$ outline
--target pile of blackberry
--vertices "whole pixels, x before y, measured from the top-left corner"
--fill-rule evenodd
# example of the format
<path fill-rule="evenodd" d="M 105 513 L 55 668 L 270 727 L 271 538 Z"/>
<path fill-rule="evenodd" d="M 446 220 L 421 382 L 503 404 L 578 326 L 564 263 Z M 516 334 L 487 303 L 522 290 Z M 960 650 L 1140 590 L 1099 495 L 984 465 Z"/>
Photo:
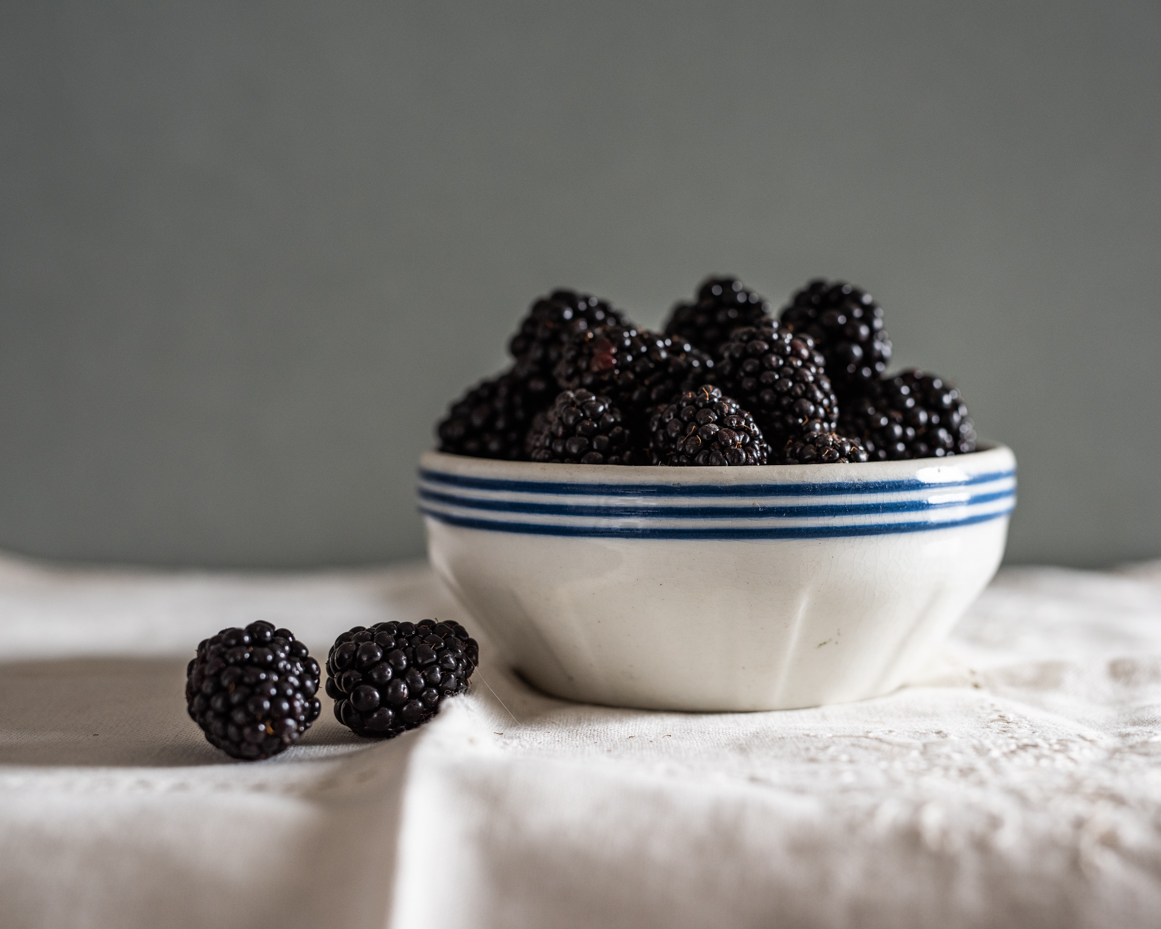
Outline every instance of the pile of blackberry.
<path fill-rule="evenodd" d="M 319 687 L 320 666 L 288 629 L 277 629 L 269 622 L 259 621 L 242 628 L 227 628 L 199 644 L 196 657 L 187 666 L 186 700 L 188 713 L 204 732 L 207 740 L 233 757 L 249 760 L 268 758 L 287 749 L 316 721 L 322 705 L 314 696 Z"/>
<path fill-rule="evenodd" d="M 837 463 L 964 454 L 977 448 L 971 420 L 957 391 L 938 377 L 913 371 L 887 376 L 892 350 L 881 307 L 864 291 L 846 282 L 817 279 L 795 293 L 776 321 L 767 302 L 734 277 L 710 277 L 701 284 L 695 302 L 676 305 L 661 334 L 636 327 L 607 301 L 569 290 L 557 290 L 535 302 L 509 343 L 513 363 L 506 372 L 477 385 L 452 406 L 437 428 L 441 452 L 477 457 L 582 464 L 661 465 Z M 684 397 L 702 388 L 719 390 L 715 403 L 755 429 L 707 423 L 723 430 L 712 442 L 675 413 L 657 430 L 658 417 L 669 408 L 702 410 Z"/>
<path fill-rule="evenodd" d="M 416 624 L 408 622 L 383 622 L 368 628 L 358 626 L 339 635 L 328 654 L 326 693 L 334 700 L 335 717 L 358 735 L 375 738 L 390 738 L 421 725 L 435 715 L 443 701 L 464 691 L 479 660 L 478 644 L 459 623 L 425 619 Z"/>

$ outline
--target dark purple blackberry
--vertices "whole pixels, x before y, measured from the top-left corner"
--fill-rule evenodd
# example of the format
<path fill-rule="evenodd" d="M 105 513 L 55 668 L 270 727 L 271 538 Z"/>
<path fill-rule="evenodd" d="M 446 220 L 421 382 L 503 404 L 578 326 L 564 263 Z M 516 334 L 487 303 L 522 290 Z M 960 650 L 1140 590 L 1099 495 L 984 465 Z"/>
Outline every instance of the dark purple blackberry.
<path fill-rule="evenodd" d="M 793 438 L 787 442 L 781 456 L 781 464 L 811 464 L 865 462 L 869 459 L 867 452 L 857 441 L 839 435 L 833 432 L 816 432 Z"/>
<path fill-rule="evenodd" d="M 452 405 L 445 419 L 438 424 L 439 451 L 448 453 L 483 458 L 519 460 L 524 458 L 524 440 L 535 414 L 546 406 L 555 394 L 555 384 L 537 376 L 523 377 L 511 371 L 496 377 L 482 381 Z"/>
<path fill-rule="evenodd" d="M 682 303 L 675 306 L 665 327 L 665 334 L 675 341 L 686 342 L 711 356 L 715 356 L 721 344 L 727 341 L 733 330 L 741 326 L 753 326 L 771 318 L 770 306 L 763 298 L 746 288 L 735 278 L 708 278 L 699 288 L 696 302 L 692 304 Z"/>
<path fill-rule="evenodd" d="M 726 395 L 734 398 L 752 415 L 772 448 L 781 449 L 789 439 L 809 431 L 833 431 L 837 414 L 837 402 L 829 380 L 824 371 L 824 361 L 809 337 L 794 334 L 773 320 L 759 326 L 737 329 L 721 348 L 718 362 L 714 369 L 714 381 Z"/>
<path fill-rule="evenodd" d="M 838 431 L 860 440 L 872 460 L 888 460 L 939 457 L 976 451 L 976 439 L 973 425 L 967 409 L 956 389 L 935 376 L 909 369 L 895 377 L 868 385 L 866 392 L 844 405 Z"/>
<path fill-rule="evenodd" d="M 724 396 L 717 387 L 702 386 L 696 390 L 684 392 L 672 402 L 658 407 L 652 415 L 650 425 L 653 452 L 660 464 L 672 466 L 742 466 L 767 464 L 769 450 L 762 433 L 752 417 L 736 401 Z"/>
<path fill-rule="evenodd" d="M 781 314 L 781 323 L 794 332 L 809 335 L 826 360 L 826 370 L 839 397 L 862 392 L 862 385 L 881 378 L 892 355 L 892 345 L 883 325 L 883 311 L 867 293 L 847 283 L 816 279 L 795 294 Z"/>
<path fill-rule="evenodd" d="M 416 624 L 408 622 L 382 622 L 368 628 L 358 626 L 339 635 L 328 654 L 326 692 L 334 700 L 335 718 L 359 735 L 374 738 L 392 738 L 431 719 L 447 697 L 463 693 L 479 659 L 477 643 L 459 623 L 425 619 Z"/>
<path fill-rule="evenodd" d="M 661 334 L 629 327 L 616 326 L 585 334 L 567 344 L 554 372 L 560 389 L 571 390 L 582 388 L 608 398 L 622 410 L 628 428 L 634 431 L 645 424 L 649 409 L 681 392 L 701 385 L 712 364 L 708 356 L 685 343 L 676 343 Z"/>
<path fill-rule="evenodd" d="M 550 381 L 553 369 L 560 359 L 564 345 L 572 339 L 586 332 L 597 331 L 611 325 L 625 325 L 626 321 L 623 314 L 606 301 L 587 295 L 564 289 L 559 289 L 536 301 L 509 343 L 510 353 L 517 363 L 517 370 L 529 377 L 537 374 Z"/>
<path fill-rule="evenodd" d="M 321 670 L 304 645 L 285 629 L 277 629 L 269 622 L 257 621 L 244 628 L 227 628 L 198 644 L 197 655 L 187 666 L 186 696 L 188 713 L 202 729 L 210 743 L 239 759 L 256 760 L 276 755 L 297 741 L 319 715 L 321 705 L 316 696 Z"/>
<path fill-rule="evenodd" d="M 648 457 L 634 450 L 630 435 L 622 423 L 622 412 L 605 397 L 595 395 L 589 391 L 580 389 L 560 393 L 551 408 L 535 423 L 528 436 L 528 450 L 531 461 L 583 464 L 648 464 Z"/>

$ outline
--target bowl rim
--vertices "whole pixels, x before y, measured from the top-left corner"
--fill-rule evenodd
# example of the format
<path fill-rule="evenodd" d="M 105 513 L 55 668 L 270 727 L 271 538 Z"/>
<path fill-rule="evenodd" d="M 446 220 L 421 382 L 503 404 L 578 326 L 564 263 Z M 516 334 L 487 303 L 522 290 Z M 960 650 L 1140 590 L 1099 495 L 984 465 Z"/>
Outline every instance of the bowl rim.
<path fill-rule="evenodd" d="M 916 480 L 924 484 L 937 484 L 962 480 L 966 476 L 994 474 L 997 478 L 1015 476 L 1016 460 L 1012 450 L 1003 444 L 993 443 L 974 452 L 941 457 L 839 464 L 679 467 L 656 465 L 590 465 L 517 461 L 477 458 L 429 450 L 421 456 L 418 468 L 420 480 L 433 473 L 493 480 L 564 485 L 585 484 L 622 485 L 694 485 L 857 484 Z"/>

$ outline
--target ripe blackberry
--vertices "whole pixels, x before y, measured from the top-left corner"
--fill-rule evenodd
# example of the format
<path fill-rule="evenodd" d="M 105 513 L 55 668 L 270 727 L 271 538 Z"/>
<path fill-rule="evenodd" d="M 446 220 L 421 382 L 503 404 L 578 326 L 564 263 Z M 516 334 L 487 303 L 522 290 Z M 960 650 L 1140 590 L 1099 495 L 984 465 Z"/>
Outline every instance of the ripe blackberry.
<path fill-rule="evenodd" d="M 522 377 L 514 370 L 496 377 L 484 380 L 471 389 L 451 406 L 447 415 L 437 426 L 440 451 L 473 457 L 514 460 L 523 460 L 525 436 L 536 413 L 550 402 L 556 386 L 539 376 Z"/>
<path fill-rule="evenodd" d="M 585 389 L 608 398 L 621 409 L 629 428 L 634 431 L 645 425 L 649 409 L 681 392 L 700 385 L 713 364 L 707 356 L 683 341 L 676 343 L 661 334 L 625 326 L 613 326 L 597 332 L 590 331 L 568 343 L 554 371 L 559 386 L 566 390 Z"/>
<path fill-rule="evenodd" d="M 721 348 L 718 363 L 714 369 L 715 382 L 725 394 L 734 398 L 751 413 L 772 448 L 781 449 L 790 438 L 806 433 L 807 424 L 817 420 L 810 430 L 833 431 L 837 414 L 837 402 L 830 382 L 824 371 L 824 360 L 816 350 L 810 337 L 794 334 L 772 320 L 759 326 L 738 328 Z"/>
<path fill-rule="evenodd" d="M 976 437 L 969 413 L 957 390 L 937 377 L 914 370 L 908 370 L 890 379 L 870 384 L 867 392 L 844 405 L 839 431 L 859 438 L 872 460 L 890 460 L 948 456 L 976 451 Z"/>
<path fill-rule="evenodd" d="M 706 279 L 698 290 L 696 303 L 681 303 L 675 306 L 665 327 L 665 334 L 675 341 L 687 342 L 712 357 L 737 327 L 757 325 L 771 317 L 769 304 L 761 297 L 748 289 L 735 278 L 723 277 Z"/>
<path fill-rule="evenodd" d="M 654 453 L 660 464 L 674 466 L 731 466 L 762 465 L 767 463 L 769 449 L 754 419 L 736 401 L 724 396 L 717 387 L 703 386 L 696 390 L 684 392 L 671 403 L 658 407 L 651 418 L 650 429 Z"/>
<path fill-rule="evenodd" d="M 531 461 L 589 464 L 647 464 L 648 457 L 634 451 L 629 433 L 623 425 L 621 411 L 606 398 L 582 389 L 561 392 L 544 416 L 539 418 L 528 434 L 528 450 Z"/>
<path fill-rule="evenodd" d="M 550 381 L 552 370 L 560 359 L 563 347 L 570 340 L 586 332 L 597 331 L 611 325 L 625 325 L 626 321 L 622 313 L 605 301 L 592 296 L 565 289 L 558 289 L 534 302 L 509 344 L 510 353 L 517 362 L 517 369 L 528 377 L 538 375 Z"/>
<path fill-rule="evenodd" d="M 425 619 L 416 624 L 408 622 L 382 622 L 368 628 L 358 626 L 339 635 L 328 654 L 326 692 L 334 700 L 335 717 L 358 735 L 375 738 L 392 738 L 431 719 L 447 697 L 462 693 L 478 662 L 478 644 L 459 623 Z"/>
<path fill-rule="evenodd" d="M 788 441 L 782 453 L 782 464 L 807 464 L 865 462 L 869 459 L 867 452 L 857 441 L 839 435 L 833 432 L 816 432 L 793 438 Z"/>
<path fill-rule="evenodd" d="M 202 729 L 208 741 L 233 757 L 252 760 L 273 756 L 293 744 L 318 716 L 322 705 L 314 696 L 319 686 L 320 668 L 303 643 L 296 641 L 292 633 L 262 620 L 243 628 L 227 628 L 198 644 L 197 655 L 187 666 L 186 696 L 188 713 Z"/>
<path fill-rule="evenodd" d="M 809 335 L 825 358 L 827 373 L 840 396 L 861 392 L 861 385 L 879 379 L 885 371 L 892 354 L 892 345 L 883 325 L 883 312 L 870 295 L 850 284 L 816 279 L 793 295 L 790 305 L 781 312 L 781 323 L 794 332 Z"/>

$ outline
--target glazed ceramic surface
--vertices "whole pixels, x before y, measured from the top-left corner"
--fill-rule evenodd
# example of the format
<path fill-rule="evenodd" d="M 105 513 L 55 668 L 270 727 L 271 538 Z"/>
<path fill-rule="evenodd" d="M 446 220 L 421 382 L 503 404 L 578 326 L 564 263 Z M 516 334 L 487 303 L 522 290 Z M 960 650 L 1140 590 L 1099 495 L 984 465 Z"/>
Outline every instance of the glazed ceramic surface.
<path fill-rule="evenodd" d="M 1000 562 L 1015 496 L 1015 460 L 1009 449 L 997 447 L 968 455 L 939 459 L 838 465 L 694 468 L 594 466 L 505 462 L 429 453 L 421 461 L 419 499 L 426 520 L 430 561 L 455 595 L 524 676 L 547 692 L 579 701 L 653 709 L 723 711 L 793 708 L 856 700 L 892 691 L 922 664 L 994 574 Z"/>

